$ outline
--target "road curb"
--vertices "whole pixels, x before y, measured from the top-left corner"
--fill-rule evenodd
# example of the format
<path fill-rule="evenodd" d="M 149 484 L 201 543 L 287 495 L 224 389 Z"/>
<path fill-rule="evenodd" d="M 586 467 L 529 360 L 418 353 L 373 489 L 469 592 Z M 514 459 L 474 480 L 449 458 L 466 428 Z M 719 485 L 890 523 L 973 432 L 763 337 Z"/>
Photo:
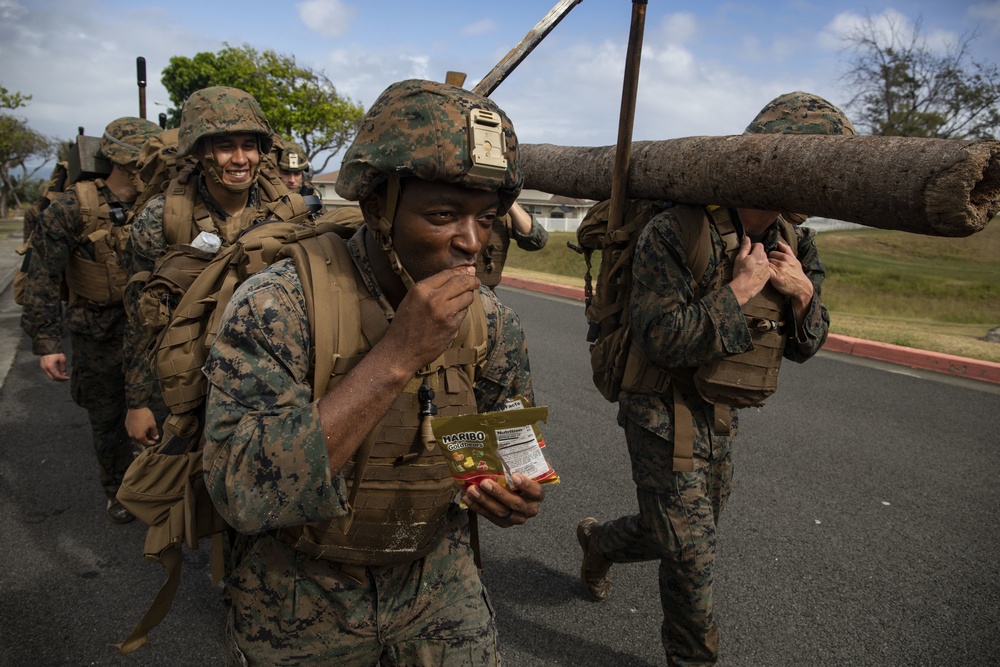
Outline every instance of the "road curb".
<path fill-rule="evenodd" d="M 876 342 L 840 335 L 830 334 L 824 346 L 824 350 L 872 359 L 923 370 L 927 370 L 970 379 L 1000 384 L 1000 363 L 983 361 L 889 344 Z M 581 301 L 585 299 L 583 289 L 539 280 L 510 275 L 503 275 L 500 284 Z"/>

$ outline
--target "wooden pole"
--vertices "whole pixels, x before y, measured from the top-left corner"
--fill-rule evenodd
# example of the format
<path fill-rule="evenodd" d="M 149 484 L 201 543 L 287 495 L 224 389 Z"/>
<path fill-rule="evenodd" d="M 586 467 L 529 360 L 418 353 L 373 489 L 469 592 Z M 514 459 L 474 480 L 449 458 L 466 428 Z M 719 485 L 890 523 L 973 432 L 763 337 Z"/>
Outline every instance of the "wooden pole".
<path fill-rule="evenodd" d="M 146 83 L 146 65 L 145 58 L 140 56 L 136 58 L 137 74 L 137 83 L 139 94 L 139 118 L 146 119 L 146 97 L 145 93 Z"/>
<path fill-rule="evenodd" d="M 518 44 L 474 87 L 473 91 L 485 97 L 489 96 L 563 18 L 574 7 L 583 0 L 560 0 Z"/>
<path fill-rule="evenodd" d="M 613 176 L 608 226 L 609 232 L 621 227 L 625 204 L 625 187 L 628 177 L 632 135 L 633 131 L 644 28 L 646 0 L 633 0 L 630 30 L 626 57 Z"/>

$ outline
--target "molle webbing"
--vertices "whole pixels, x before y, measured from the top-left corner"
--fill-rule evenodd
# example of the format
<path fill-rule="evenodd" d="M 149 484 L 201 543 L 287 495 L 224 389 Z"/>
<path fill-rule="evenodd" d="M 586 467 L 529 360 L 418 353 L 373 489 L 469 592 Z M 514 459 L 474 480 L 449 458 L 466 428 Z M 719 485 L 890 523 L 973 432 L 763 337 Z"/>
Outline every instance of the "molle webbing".
<path fill-rule="evenodd" d="M 186 285 L 178 285 L 183 294 L 168 325 L 161 334 L 156 346 L 155 369 L 165 404 L 174 415 L 186 413 L 200 406 L 207 392 L 207 383 L 201 371 L 209 350 L 214 341 L 226 306 L 238 286 L 249 277 L 274 262 L 279 252 L 286 244 L 314 235 L 319 231 L 316 227 L 277 220 L 260 223 L 245 230 L 235 243 L 224 248 L 208 261 L 199 258 L 192 249 L 177 250 L 177 256 L 157 269 L 149 284 L 158 279 L 163 283 L 190 280 Z"/>
<path fill-rule="evenodd" d="M 751 349 L 741 354 L 720 358 L 711 363 L 699 368 L 694 378 L 696 386 L 703 397 L 712 402 L 724 402 L 736 407 L 760 406 L 776 390 L 780 366 L 787 338 L 786 326 L 783 319 L 788 300 L 768 283 L 762 290 L 743 306 L 743 311 L 753 342 Z"/>
<path fill-rule="evenodd" d="M 742 307 L 753 345 L 752 349 L 742 354 L 725 357 L 699 368 L 665 369 L 655 366 L 647 361 L 636 343 L 632 342 L 622 385 L 623 389 L 641 393 L 663 393 L 672 380 L 697 389 L 707 401 L 725 403 L 734 407 L 758 406 L 775 390 L 787 332 L 783 318 L 787 310 L 787 299 L 768 283 L 762 290 Z M 728 260 L 724 262 L 724 270 L 716 273 L 706 290 L 710 292 L 728 283 L 732 277 L 732 259 L 740 246 L 729 210 L 710 206 L 710 214 L 720 236 L 725 243 Z M 686 243 L 688 268 L 692 270 L 692 289 L 699 294 L 698 286 L 707 267 L 709 254 L 704 253 L 703 246 L 711 243 L 706 216 L 699 232 Z M 797 255 L 797 242 L 794 228 L 780 218 L 778 223 L 784 240 Z"/>
<path fill-rule="evenodd" d="M 338 562 L 359 565 L 383 565 L 411 561 L 423 556 L 431 549 L 457 491 L 446 462 L 437 449 L 428 450 L 418 437 L 419 425 L 417 391 L 425 379 L 419 375 L 412 378 L 385 416 L 349 463 L 344 466 L 343 477 L 351 483 L 350 514 L 342 519 L 299 527 L 283 531 L 296 547 L 314 556 Z M 454 416 L 476 410 L 471 381 L 458 391 L 451 393 L 441 388 L 439 373 L 429 376 L 440 416 Z"/>
<path fill-rule="evenodd" d="M 428 447 L 421 441 L 418 390 L 426 382 L 435 392 L 434 402 L 440 415 L 452 416 L 476 411 L 473 381 L 478 367 L 484 363 L 487 343 L 485 313 L 480 298 L 475 299 L 451 348 L 415 375 L 345 467 L 342 476 L 351 483 L 348 517 L 284 529 L 277 536 L 308 554 L 351 566 L 383 565 L 417 560 L 431 549 L 457 492 L 447 464 L 435 446 Z M 381 338 L 389 326 L 384 313 L 364 286 L 341 240 L 327 236 L 309 241 L 314 252 L 307 265 L 297 258 L 297 266 L 304 283 L 313 284 L 313 303 L 331 304 L 330 298 L 323 299 L 317 285 L 327 290 L 333 284 L 340 300 L 353 298 L 359 307 L 357 318 L 345 318 L 343 308 L 337 308 L 339 322 L 317 327 L 313 326 L 323 318 L 311 315 L 311 331 L 333 328 L 342 332 L 331 360 L 316 358 L 317 377 L 321 368 L 330 369 L 330 390 Z M 328 267 L 329 279 L 317 274 L 316 267 Z M 313 349 L 324 349 L 322 341 L 314 340 Z M 355 334 L 344 335 L 353 326 Z M 347 268 L 353 276 L 344 275 Z"/>
<path fill-rule="evenodd" d="M 187 167 L 166 186 L 163 216 L 163 233 L 168 245 L 179 244 L 188 245 L 202 231 L 219 235 L 225 246 L 233 243 L 243 230 L 252 225 L 261 213 L 248 205 L 238 217 L 218 220 L 213 217 L 198 193 L 198 175 L 193 167 Z M 267 217 L 287 221 L 304 219 L 309 212 L 301 195 L 289 196 L 287 190 L 274 175 L 265 170 L 260 170 L 256 179 L 261 202 L 267 210 Z"/>
<path fill-rule="evenodd" d="M 491 288 L 497 286 L 500 282 L 505 264 L 512 233 L 510 216 L 508 214 L 497 218 L 492 228 L 490 237 L 478 261 L 477 274 L 483 284 Z"/>
<path fill-rule="evenodd" d="M 633 339 L 622 382 L 622 388 L 632 392 L 662 394 L 672 387 L 674 439 L 673 471 L 678 472 L 694 472 L 693 458 L 694 426 L 692 413 L 682 395 L 681 389 L 694 390 L 712 407 L 712 433 L 727 436 L 731 431 L 732 408 L 759 406 L 776 390 L 780 366 L 787 337 L 786 324 L 783 320 L 789 301 L 769 283 L 741 308 L 751 334 L 752 348 L 745 353 L 721 358 L 698 368 L 663 369 L 649 363 Z M 697 221 L 682 219 L 688 267 L 692 275 L 692 290 L 697 294 L 712 254 L 708 215 L 701 224 L 691 224 Z M 726 261 L 723 272 L 716 272 L 706 291 L 718 289 L 732 280 L 733 260 L 740 246 L 730 210 L 709 206 L 707 210 L 725 246 Z M 791 224 L 779 218 L 778 224 L 783 239 L 798 256 L 797 236 Z"/>
<path fill-rule="evenodd" d="M 788 309 L 788 299 L 768 283 L 741 308 L 751 336 L 752 347 L 744 353 L 720 358 L 699 368 L 694 376 L 694 384 L 704 399 L 712 403 L 724 403 L 736 408 L 762 405 L 777 388 L 779 371 L 788 334 L 785 319 Z M 720 216 L 721 208 L 712 212 L 717 228 L 723 237 L 732 236 L 734 247 L 726 242 L 728 261 L 721 272 L 717 272 L 709 291 L 731 282 L 734 266 L 733 258 L 738 248 L 734 227 L 730 215 Z M 794 226 L 780 218 L 777 223 L 782 238 L 796 256 L 799 252 Z"/>
<path fill-rule="evenodd" d="M 197 196 L 198 186 L 198 178 L 194 167 L 189 167 L 182 170 L 176 178 L 169 182 L 165 189 L 165 197 L 162 218 L 163 237 L 168 245 L 189 245 L 201 231 L 219 233 L 210 213 L 201 198 Z"/>
<path fill-rule="evenodd" d="M 128 277 L 126 272 L 119 266 L 118 257 L 124 246 L 125 234 L 111 221 L 109 199 L 112 195 L 103 180 L 81 181 L 73 186 L 78 198 L 81 218 L 84 223 L 79 242 L 88 245 L 93 250 L 93 259 L 87 256 L 79 249 L 70 256 L 66 272 L 66 279 L 71 303 L 81 298 L 103 306 L 121 305 Z"/>

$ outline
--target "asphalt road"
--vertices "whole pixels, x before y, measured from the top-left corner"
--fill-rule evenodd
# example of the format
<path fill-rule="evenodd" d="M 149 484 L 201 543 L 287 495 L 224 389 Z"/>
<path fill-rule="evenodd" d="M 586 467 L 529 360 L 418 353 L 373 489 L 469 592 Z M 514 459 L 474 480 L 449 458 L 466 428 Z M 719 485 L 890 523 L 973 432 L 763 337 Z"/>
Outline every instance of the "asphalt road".
<path fill-rule="evenodd" d="M 716 593 L 723 666 L 867 665 L 999 665 L 995 650 L 1000 605 L 998 521 L 1000 517 L 1000 386 L 917 372 L 834 354 L 822 354 L 804 366 L 786 364 L 781 387 L 765 408 L 742 413 L 734 492 L 721 523 Z M 219 590 L 208 586 L 208 545 L 188 554 L 183 582 L 172 612 L 140 651 L 121 659 L 109 645 L 124 638 L 157 589 L 162 571 L 139 557 L 144 531 L 141 525 L 114 526 L 106 520 L 91 453 L 85 413 L 71 403 L 67 387 L 43 381 L 25 340 L 18 343 L 17 314 L 7 292 L 0 304 L 0 357 L 17 350 L 0 396 L 0 665 L 188 665 L 221 663 L 222 610 Z M 586 600 L 578 583 L 580 556 L 574 533 L 577 521 L 589 515 L 607 518 L 634 510 L 635 502 L 623 437 L 615 422 L 615 406 L 604 402 L 590 384 L 581 304 L 501 287 L 500 297 L 521 312 L 530 345 L 538 403 L 550 407 L 550 420 L 543 428 L 551 458 L 563 481 L 550 489 L 541 515 L 524 527 L 504 531 L 483 529 L 485 576 L 498 617 L 501 647 L 507 666 L 643 666 L 663 664 L 655 563 L 614 566 L 612 598 L 600 604 Z"/>

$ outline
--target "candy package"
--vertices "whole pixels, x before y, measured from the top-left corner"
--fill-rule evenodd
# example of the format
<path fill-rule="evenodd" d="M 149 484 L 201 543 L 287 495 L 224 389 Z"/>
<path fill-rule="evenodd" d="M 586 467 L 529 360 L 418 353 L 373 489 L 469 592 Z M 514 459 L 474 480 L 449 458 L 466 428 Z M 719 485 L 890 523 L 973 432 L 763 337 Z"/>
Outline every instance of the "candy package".
<path fill-rule="evenodd" d="M 560 479 L 544 456 L 544 441 L 541 437 L 537 422 L 548 420 L 548 407 L 533 407 L 523 398 L 517 397 L 506 402 L 502 411 L 453 417 L 436 417 L 431 421 L 434 435 L 455 479 L 467 487 L 489 478 L 507 486 L 513 486 L 510 475 L 521 474 L 541 483 L 556 483 Z"/>

